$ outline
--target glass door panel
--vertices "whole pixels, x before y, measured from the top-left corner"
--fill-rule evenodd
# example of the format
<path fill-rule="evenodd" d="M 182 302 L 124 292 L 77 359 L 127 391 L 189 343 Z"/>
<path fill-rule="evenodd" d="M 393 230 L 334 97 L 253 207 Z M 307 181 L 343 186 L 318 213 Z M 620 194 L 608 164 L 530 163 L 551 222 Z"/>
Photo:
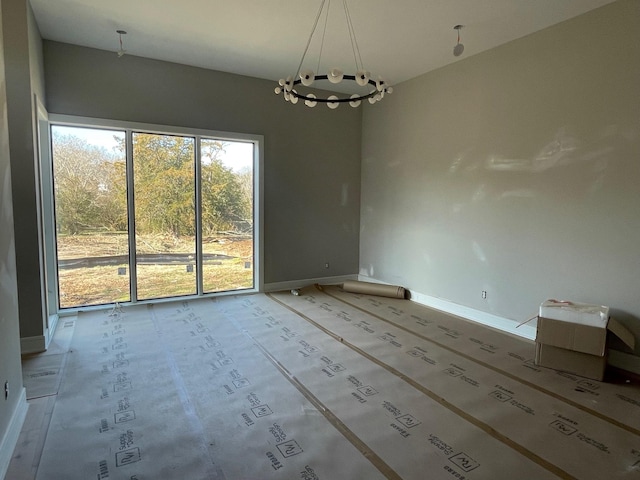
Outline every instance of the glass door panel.
<path fill-rule="evenodd" d="M 125 131 L 53 125 L 51 130 L 55 215 L 55 232 L 60 308 L 130 301 L 130 296 L 127 209 Z"/>
<path fill-rule="evenodd" d="M 139 300 L 197 294 L 197 275 L 195 236 L 195 138 L 189 137 L 132 132 L 132 147 L 134 196 L 137 296 Z"/>
<path fill-rule="evenodd" d="M 53 276 L 52 298 L 58 298 L 59 309 L 255 288 L 255 200 L 258 144 L 250 140 L 232 140 L 200 135 L 157 133 L 108 126 L 89 127 L 64 124 L 50 124 L 51 169 L 46 182 L 54 188 L 43 208 L 52 228 L 45 229 Z"/>
<path fill-rule="evenodd" d="M 253 197 L 254 171 L 254 144 L 249 142 L 239 142 L 202 138 L 200 157 L 201 182 L 203 273 L 203 291 L 207 293 L 252 288 L 254 284 L 254 226 L 253 219 L 254 201 Z"/>

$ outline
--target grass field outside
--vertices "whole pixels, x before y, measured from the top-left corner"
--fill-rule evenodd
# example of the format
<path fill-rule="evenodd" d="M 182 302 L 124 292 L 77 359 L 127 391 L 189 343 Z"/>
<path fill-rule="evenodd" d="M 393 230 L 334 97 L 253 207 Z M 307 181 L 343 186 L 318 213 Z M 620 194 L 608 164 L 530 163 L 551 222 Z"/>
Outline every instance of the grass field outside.
<path fill-rule="evenodd" d="M 76 235 L 59 235 L 57 239 L 58 261 L 63 268 L 59 268 L 60 308 L 130 301 L 129 276 L 129 267 L 128 263 L 75 267 L 67 265 L 77 260 L 128 255 L 128 234 L 124 233 L 96 233 Z M 184 261 L 146 263 L 137 265 L 138 291 L 138 300 L 196 294 L 195 237 L 176 237 L 169 235 L 140 235 L 135 238 L 137 255 L 172 254 L 183 254 Z M 203 239 L 203 254 L 212 257 L 202 265 L 204 292 L 217 292 L 253 288 L 253 240 L 249 237 L 219 235 Z"/>

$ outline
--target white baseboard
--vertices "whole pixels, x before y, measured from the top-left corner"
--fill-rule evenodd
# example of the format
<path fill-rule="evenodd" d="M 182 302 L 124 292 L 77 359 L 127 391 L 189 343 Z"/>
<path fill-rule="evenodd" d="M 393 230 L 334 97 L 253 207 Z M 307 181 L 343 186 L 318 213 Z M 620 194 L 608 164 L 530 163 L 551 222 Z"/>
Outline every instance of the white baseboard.
<path fill-rule="evenodd" d="M 0 442 L 0 479 L 4 479 L 6 474 L 23 426 L 27 414 L 28 406 L 26 398 L 26 389 L 22 388 L 19 401 L 13 413 L 6 432 Z"/>
<path fill-rule="evenodd" d="M 57 314 L 49 316 L 49 326 L 43 335 L 28 337 L 23 337 L 20 339 L 21 347 L 21 355 L 40 353 L 46 351 L 54 335 L 59 317 Z"/>
<path fill-rule="evenodd" d="M 414 291 L 410 291 L 411 296 L 411 300 L 422 305 L 454 315 L 530 340 L 535 341 L 536 333 L 536 327 L 535 322 L 524 324 L 518 327 L 518 323 L 512 320 L 484 312 L 435 297 L 428 296 Z M 608 363 L 615 367 L 640 375 L 640 357 L 638 356 L 614 350 L 609 350 L 609 354 Z M 386 283 L 363 275 L 359 275 L 358 280 L 376 283 Z"/>
<path fill-rule="evenodd" d="M 317 284 L 322 284 L 326 285 L 339 284 L 349 280 L 356 280 L 358 276 L 354 273 L 349 275 L 336 276 L 328 277 L 324 277 L 312 279 L 297 280 L 281 282 L 268 283 L 264 284 L 264 292 L 270 292 L 295 289 Z"/>
<path fill-rule="evenodd" d="M 425 306 L 467 319 L 529 340 L 535 340 L 536 332 L 536 328 L 535 324 L 525 324 L 518 327 L 518 323 L 516 321 L 478 310 L 451 302 L 440 298 L 434 297 L 410 290 L 410 300 Z M 363 275 L 359 275 L 359 280 L 377 283 L 386 283 Z"/>
<path fill-rule="evenodd" d="M 374 278 L 366 276 L 367 275 L 358 274 L 357 279 L 359 281 L 382 284 L 389 285 L 387 282 L 384 282 Z"/>
<path fill-rule="evenodd" d="M 45 347 L 47 349 L 55 333 L 59 318 L 59 314 L 49 315 L 48 328 L 46 332 Z"/>
<path fill-rule="evenodd" d="M 21 349 L 21 355 L 29 354 L 38 353 L 46 351 L 47 341 L 45 335 L 40 335 L 36 336 L 28 337 L 23 337 L 20 339 Z"/>
<path fill-rule="evenodd" d="M 529 340 L 535 340 L 536 334 L 536 325 L 524 324 L 518 327 L 519 323 L 513 320 L 454 303 L 449 301 L 411 291 L 411 300 L 423 305 L 485 325 Z"/>

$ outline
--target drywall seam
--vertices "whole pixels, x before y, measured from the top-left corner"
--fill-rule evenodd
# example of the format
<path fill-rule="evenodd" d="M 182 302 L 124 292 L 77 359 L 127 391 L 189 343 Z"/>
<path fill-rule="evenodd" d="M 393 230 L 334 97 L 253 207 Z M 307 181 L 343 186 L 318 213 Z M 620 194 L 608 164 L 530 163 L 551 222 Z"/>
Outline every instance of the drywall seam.
<path fill-rule="evenodd" d="M 453 315 L 469 320 L 530 340 L 535 340 L 536 334 L 536 329 L 535 325 L 525 324 L 520 326 L 513 320 L 502 317 L 451 302 L 440 298 L 434 297 L 410 290 L 411 296 L 410 300 L 420 304 Z M 387 283 L 362 275 L 358 275 L 359 280 L 378 283 Z"/>
<path fill-rule="evenodd" d="M 340 284 L 348 280 L 357 280 L 358 275 L 354 274 L 346 275 L 327 277 L 323 277 L 312 279 L 295 280 L 291 281 L 268 283 L 264 283 L 264 292 L 271 292 L 287 290 L 305 287 L 310 285 L 319 284 L 329 285 Z"/>
<path fill-rule="evenodd" d="M 0 479 L 4 479 L 16 446 L 27 414 L 28 406 L 26 399 L 26 389 L 23 387 L 16 407 L 14 411 L 6 432 L 0 443 Z"/>
<path fill-rule="evenodd" d="M 20 340 L 21 355 L 36 353 L 38 353 L 46 351 L 47 341 L 45 335 L 37 335 L 39 336 L 23 337 Z"/>

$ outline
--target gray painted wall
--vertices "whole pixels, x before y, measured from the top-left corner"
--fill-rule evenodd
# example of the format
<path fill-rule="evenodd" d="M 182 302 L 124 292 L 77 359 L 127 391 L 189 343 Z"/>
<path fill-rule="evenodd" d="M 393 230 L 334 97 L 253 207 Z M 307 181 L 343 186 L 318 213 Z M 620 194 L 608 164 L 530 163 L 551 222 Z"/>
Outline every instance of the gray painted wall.
<path fill-rule="evenodd" d="M 29 58 L 31 85 L 33 93 L 37 95 L 41 102 L 44 104 L 45 94 L 45 84 L 43 62 L 43 47 L 41 34 L 32 9 L 30 3 L 28 3 L 27 20 L 29 43 Z"/>
<path fill-rule="evenodd" d="M 7 124 L 7 105 L 4 52 L 3 29 L 2 21 L 4 4 L 0 8 L 0 444 L 6 433 L 11 419 L 18 405 L 22 389 L 22 375 L 21 370 L 18 313 L 18 300 L 16 275 L 15 244 L 13 222 L 11 174 L 9 143 L 9 134 Z M 10 388 L 10 394 L 8 400 L 4 399 L 4 385 L 8 380 Z M 0 477 L 3 472 L 3 465 L 0 465 Z"/>
<path fill-rule="evenodd" d="M 20 337 L 44 337 L 47 327 L 47 319 L 43 303 L 39 235 L 38 204 L 34 140 L 33 95 L 37 94 L 41 99 L 44 95 L 44 86 L 42 80 L 41 42 L 29 3 L 25 0 L 2 0 L 4 23 L 5 57 L 6 67 L 7 112 L 10 138 L 11 168 L 15 225 L 16 249 L 20 319 Z"/>
<path fill-rule="evenodd" d="M 553 298 L 608 305 L 640 340 L 640 93 L 640 41 L 640 1 L 622 0 L 566 22 L 396 86 L 394 95 L 363 113 L 363 134 L 360 273 L 428 295 L 520 322 L 536 314 L 541 300 Z M 487 300 L 481 298 L 481 290 L 487 290 Z"/>
<path fill-rule="evenodd" d="M 334 111 L 325 107 L 307 108 L 301 103 L 292 106 L 274 93 L 275 83 L 252 78 L 126 55 L 119 59 L 115 53 L 53 42 L 45 40 L 44 49 L 47 110 L 51 113 L 64 114 L 263 135 L 265 140 L 264 161 L 264 282 L 269 283 L 356 273 L 357 268 L 359 233 L 361 110 L 342 107 Z M 325 260 L 330 262 L 330 270 L 324 268 Z"/>

